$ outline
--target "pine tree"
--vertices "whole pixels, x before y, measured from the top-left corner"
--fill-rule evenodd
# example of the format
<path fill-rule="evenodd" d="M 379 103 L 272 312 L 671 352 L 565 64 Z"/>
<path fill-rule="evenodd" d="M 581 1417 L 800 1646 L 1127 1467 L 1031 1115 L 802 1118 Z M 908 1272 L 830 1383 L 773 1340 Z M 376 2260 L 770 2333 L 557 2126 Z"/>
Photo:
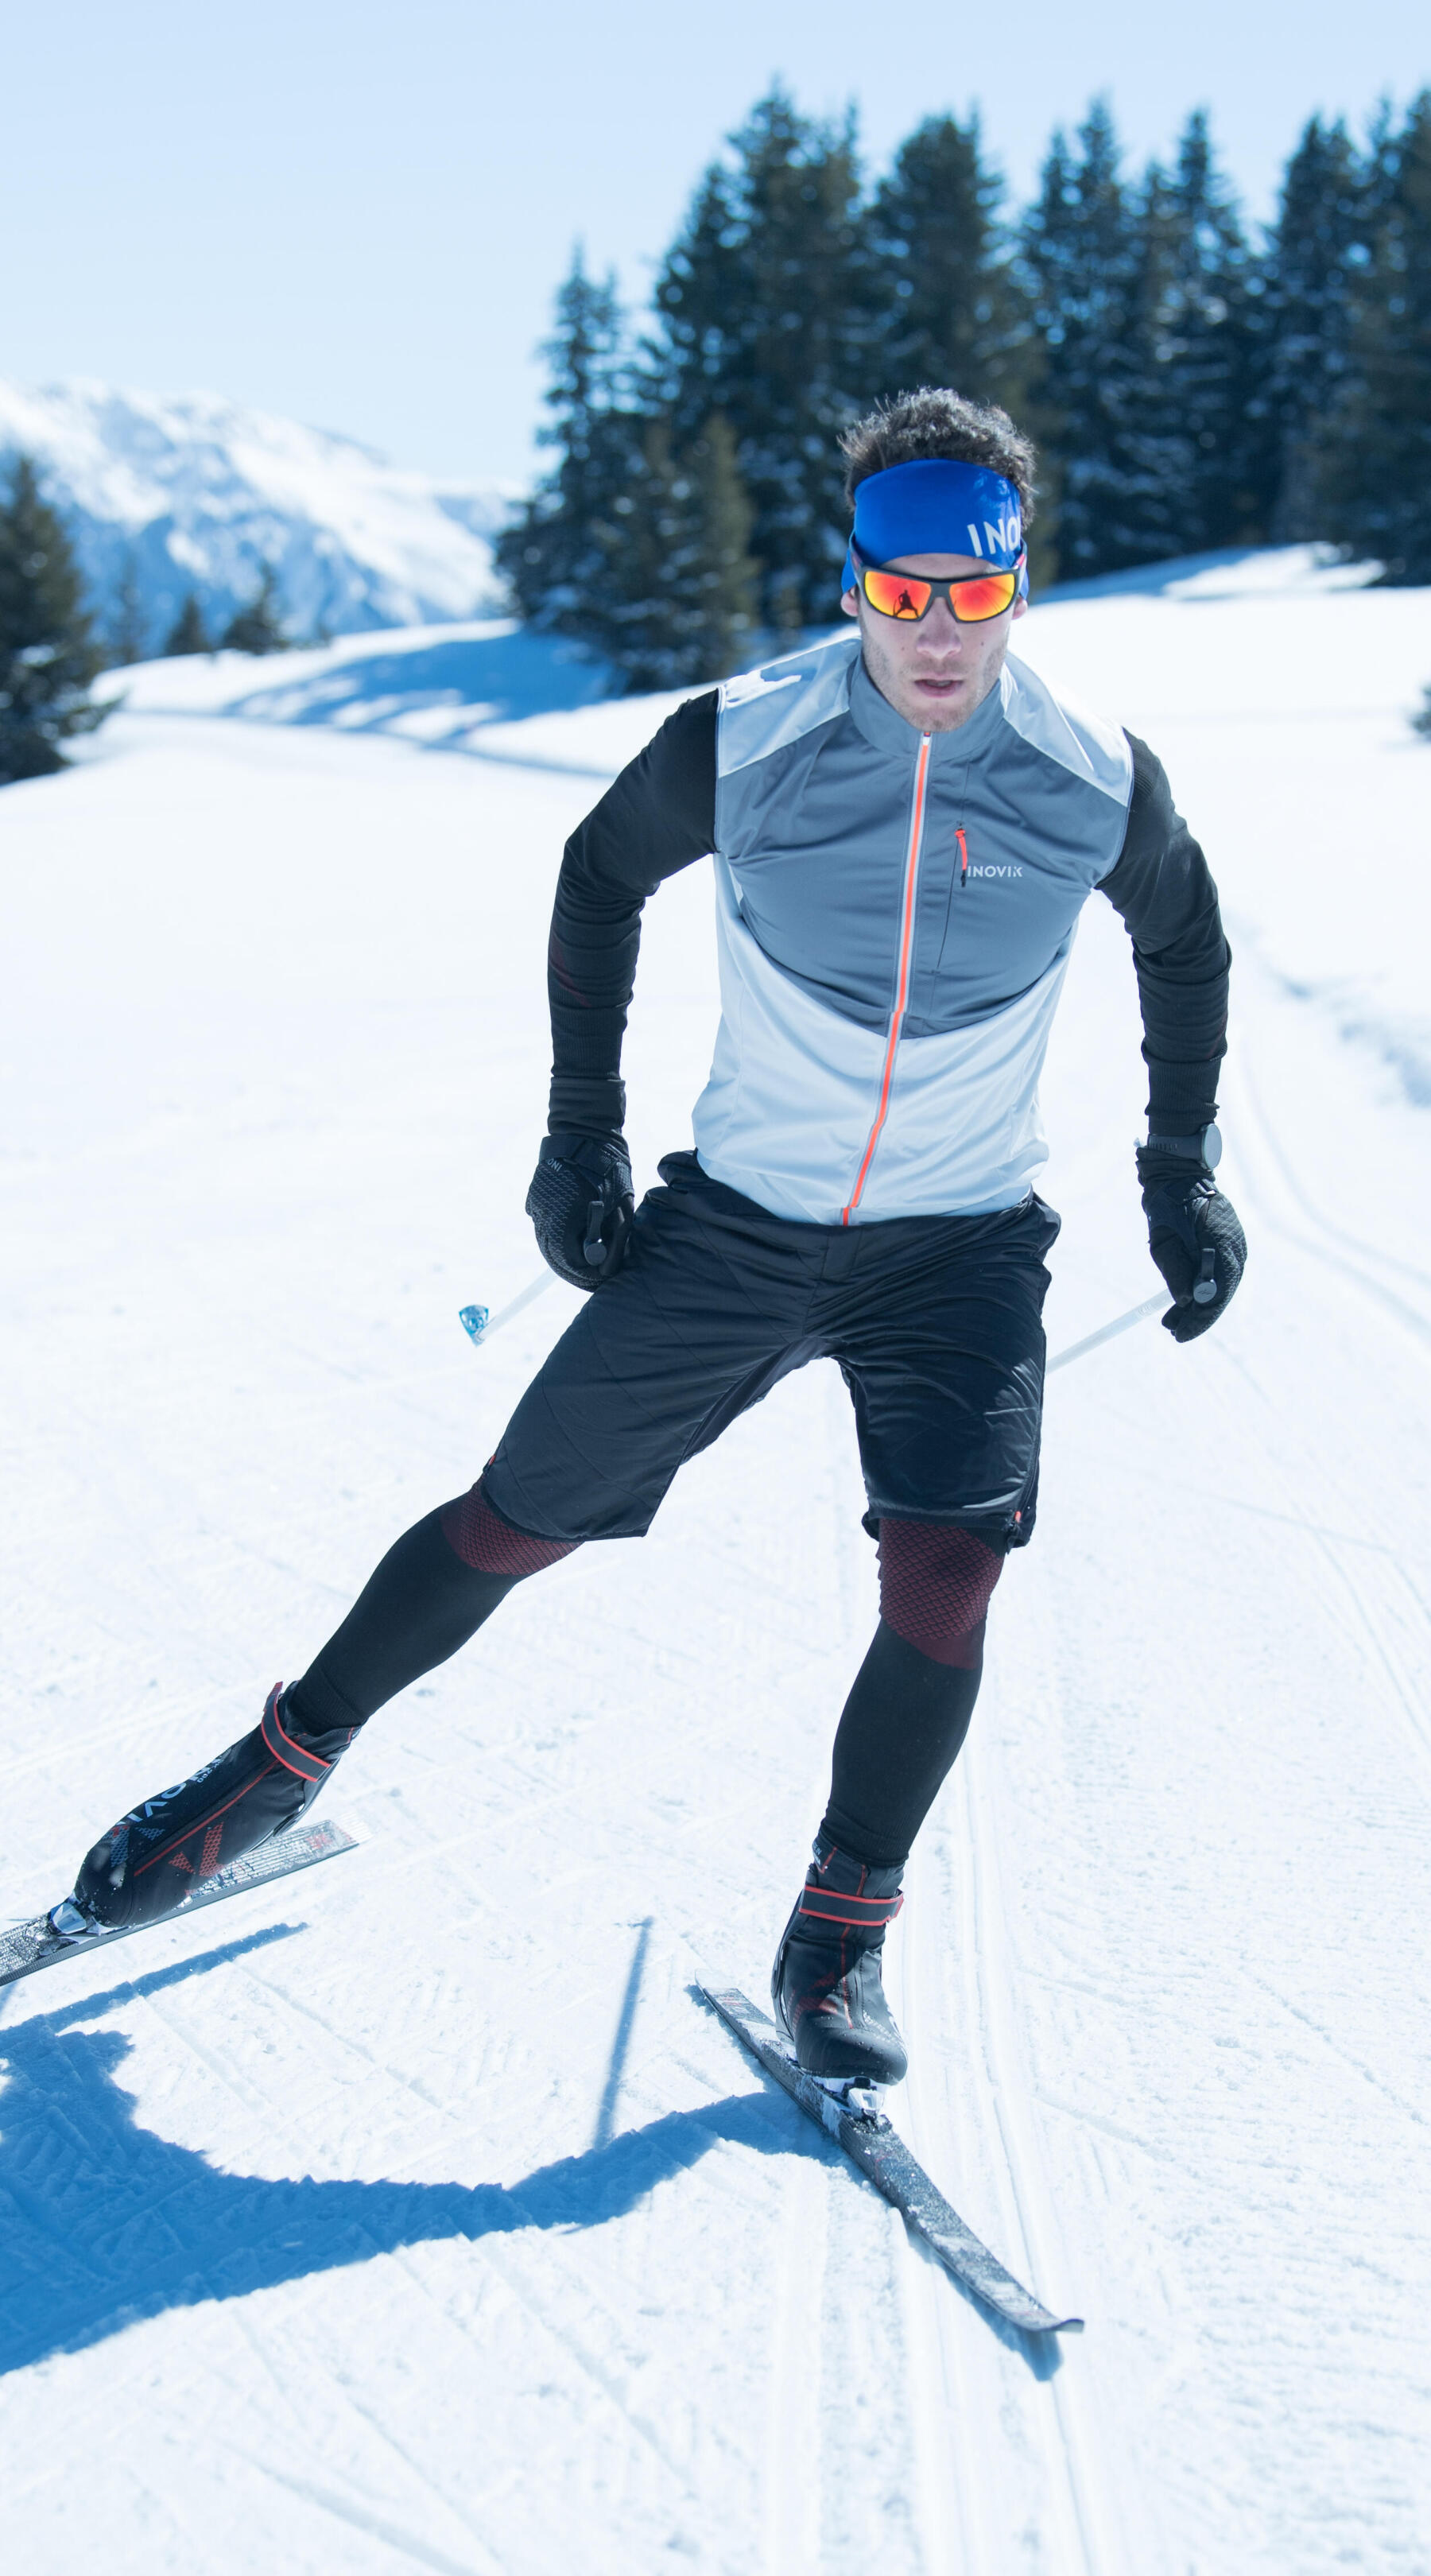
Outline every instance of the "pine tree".
<path fill-rule="evenodd" d="M 874 196 L 869 229 L 880 299 L 879 381 L 869 391 L 892 394 L 928 385 L 952 387 L 975 400 L 1018 404 L 1023 382 L 1027 322 L 1001 213 L 1004 192 L 1001 178 L 983 163 L 977 114 L 963 127 L 951 116 L 926 119 L 904 143 Z"/>
<path fill-rule="evenodd" d="M 1266 262 L 1267 347 L 1266 386 L 1277 447 L 1277 491 L 1270 533 L 1281 542 L 1324 535 L 1317 500 L 1317 442 L 1341 388 L 1349 362 L 1352 292 L 1370 257 L 1369 236 L 1373 230 L 1367 169 L 1340 120 L 1327 127 L 1314 115 L 1304 129 L 1284 175 L 1277 221 L 1269 242 Z"/>
<path fill-rule="evenodd" d="M 642 425 L 630 409 L 624 354 L 624 321 L 611 275 L 601 282 L 588 277 L 579 245 L 556 302 L 556 330 L 542 348 L 551 373 L 544 400 L 553 417 L 538 433 L 539 443 L 557 450 L 557 461 L 514 522 L 496 540 L 495 557 L 518 610 L 529 622 L 595 641 L 602 625 L 609 556 L 602 537 L 640 465 Z"/>
<path fill-rule="evenodd" d="M 220 639 L 220 648 L 260 656 L 289 650 L 289 641 L 279 613 L 277 576 L 272 566 L 266 563 L 261 566 L 258 586 L 249 602 L 235 613 Z"/>
<path fill-rule="evenodd" d="M 128 667 L 145 659 L 148 634 L 148 624 L 140 582 L 135 549 L 131 546 L 126 549 L 116 590 L 106 643 L 108 659 L 113 667 Z"/>
<path fill-rule="evenodd" d="M 677 451 L 668 418 L 655 416 L 645 424 L 638 467 L 601 537 L 608 558 L 601 641 L 633 691 L 717 680 L 739 664 L 754 629 L 758 570 L 748 551 L 753 514 L 738 473 L 733 433 L 720 415 L 712 415 L 695 438 Z"/>
<path fill-rule="evenodd" d="M 530 622 L 581 641 L 611 664 L 629 689 L 674 686 L 719 676 L 739 661 L 754 622 L 756 570 L 749 553 L 751 513 L 736 464 L 733 434 L 718 414 L 704 418 L 683 438 L 667 415 L 643 403 L 625 356 L 624 322 L 612 280 L 592 281 L 578 252 L 557 300 L 557 327 L 545 350 L 552 373 L 546 400 L 554 418 L 540 435 L 558 459 L 516 522 L 497 539 L 497 559 L 519 610 Z"/>
<path fill-rule="evenodd" d="M 163 657 L 174 657 L 213 652 L 214 645 L 206 628 L 201 608 L 195 593 L 191 591 L 186 596 L 176 619 L 162 647 Z"/>
<path fill-rule="evenodd" d="M 14 464 L 8 497 L 0 505 L 0 784 L 50 774 L 65 766 L 62 743 L 99 726 L 108 710 L 89 703 L 88 690 L 104 664 L 81 604 L 80 578 L 60 516 L 44 501 L 34 461 L 22 455 Z"/>
<path fill-rule="evenodd" d="M 1320 499 L 1325 530 L 1385 564 L 1384 579 L 1396 585 L 1431 582 L 1431 90 L 1414 100 L 1401 133 L 1385 140 L 1373 254 L 1356 294 L 1347 374 L 1321 437 Z"/>
<path fill-rule="evenodd" d="M 838 431 L 865 403 L 877 368 L 879 273 L 870 249 L 853 125 L 836 127 L 802 119 L 779 88 L 759 103 L 733 142 L 734 162 L 710 169 L 656 281 L 658 336 L 647 352 L 647 407 L 669 411 L 678 446 L 697 436 L 713 410 L 725 417 L 734 436 L 738 471 L 755 510 L 752 550 L 761 567 L 761 622 L 790 631 L 831 618 L 847 529 Z"/>
<path fill-rule="evenodd" d="M 1077 136 L 1078 156 L 1056 130 L 1041 176 L 1040 193 L 1022 228 L 1022 264 L 1029 283 L 1038 352 L 1030 388 L 1030 418 L 1044 449 L 1043 539 L 1054 578 L 1066 580 L 1142 559 L 1136 523 L 1128 515 L 1128 459 L 1124 451 L 1124 420 L 1136 359 L 1136 331 L 1142 263 L 1137 211 L 1120 176 L 1120 150 L 1108 106 L 1096 100 Z"/>
<path fill-rule="evenodd" d="M 1150 560 L 1256 541 L 1264 535 L 1274 499 L 1277 453 L 1274 418 L 1265 388 L 1261 273 L 1253 262 L 1230 193 L 1215 168 L 1205 114 L 1198 110 L 1187 121 L 1172 174 L 1150 167 L 1138 211 L 1140 250 L 1137 308 L 1131 336 L 1132 369 L 1123 398 L 1121 452 L 1128 481 L 1127 512 L 1136 549 L 1125 560 Z"/>
<path fill-rule="evenodd" d="M 1258 537 L 1271 506 L 1276 454 L 1271 413 L 1259 381 L 1261 276 L 1252 260 L 1230 197 L 1215 168 L 1204 115 L 1189 118 L 1171 175 L 1152 165 L 1138 190 L 1122 182 L 1116 136 L 1106 104 L 1096 102 L 1078 136 L 1078 158 L 1056 134 L 1023 236 L 1023 262 L 1030 281 L 1041 348 L 1032 388 L 1032 420 L 1045 441 L 1057 574 L 1065 580 Z"/>

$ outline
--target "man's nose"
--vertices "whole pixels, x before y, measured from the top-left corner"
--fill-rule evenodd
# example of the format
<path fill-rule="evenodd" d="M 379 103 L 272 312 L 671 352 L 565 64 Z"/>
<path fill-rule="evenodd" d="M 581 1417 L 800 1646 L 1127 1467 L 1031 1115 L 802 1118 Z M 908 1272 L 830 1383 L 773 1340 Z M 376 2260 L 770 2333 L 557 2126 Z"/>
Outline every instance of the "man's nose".
<path fill-rule="evenodd" d="M 962 631 L 947 598 L 937 598 L 920 624 L 920 638 L 941 650 L 946 650 L 951 642 L 962 642 Z"/>

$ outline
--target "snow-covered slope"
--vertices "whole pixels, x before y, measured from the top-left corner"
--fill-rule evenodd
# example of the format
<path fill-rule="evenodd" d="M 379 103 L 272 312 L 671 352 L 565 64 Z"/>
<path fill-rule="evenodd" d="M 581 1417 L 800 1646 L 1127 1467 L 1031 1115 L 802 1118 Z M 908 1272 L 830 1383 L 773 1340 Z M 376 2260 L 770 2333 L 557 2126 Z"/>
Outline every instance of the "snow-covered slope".
<path fill-rule="evenodd" d="M 916 1853 L 890 1974 L 914 2059 L 897 2117 L 950 2198 L 1015 2268 L 1089 2324 L 1055 2363 L 997 2335 L 690 1996 L 698 1975 L 760 1988 L 823 1799 L 831 1726 L 876 1614 L 849 1403 L 833 1366 L 801 1372 L 683 1472 L 648 1541 L 586 1549 L 516 1593 L 468 1650 L 374 1720 L 326 1797 L 366 1841 L 354 1857 L 0 1996 L 0 2470 L 16 2567 L 346 2576 L 619 2576 L 678 2565 L 720 2576 L 1378 2576 L 1422 2567 L 1431 2513 L 1428 2226 L 1431 1562 L 1431 1127 L 1397 1061 L 1342 1030 L 1338 975 L 1411 1014 L 1431 903 L 1422 851 L 1431 754 L 1404 723 L 1431 671 L 1431 595 L 1315 600 L 1084 600 L 1035 611 L 1020 649 L 1150 735 L 1215 863 L 1237 946 L 1225 1175 L 1252 1242 L 1247 1282 L 1223 1326 L 1186 1351 L 1148 1324 L 1050 1381 L 1039 1534 L 999 1589 L 972 1739 Z M 538 1266 L 522 1204 L 545 1102 L 544 943 L 560 843 L 595 790 L 553 764 L 615 765 L 656 712 L 630 703 L 503 720 L 504 766 L 329 726 L 124 711 L 74 772 L 0 795 L 0 1746 L 6 1763 L 6 1911 L 51 1901 L 94 1830 L 254 1722 L 266 1686 L 305 1663 L 394 1534 L 471 1480 L 574 1297 L 559 1285 L 475 1353 L 455 1309 L 510 1298 Z M 1129 1154 L 1144 1093 L 1127 941 L 1098 900 L 1081 928 L 1046 1077 L 1055 1351 L 1153 1288 Z M 692 868 L 649 905 L 627 1057 L 638 1180 L 687 1135 L 716 1012 L 709 873 Z"/>
<path fill-rule="evenodd" d="M 91 594 L 103 616 L 112 616 L 121 580 L 132 566 L 154 643 L 162 640 L 188 591 L 197 593 L 212 632 L 252 593 L 263 562 L 276 568 L 291 631 L 301 637 L 473 616 L 500 603 L 488 539 L 511 507 L 511 496 L 490 487 L 449 487 L 392 466 L 357 442 L 203 394 L 163 397 L 81 381 L 35 391 L 0 381 L 0 459 L 22 450 L 36 458 L 73 534 Z"/>
<path fill-rule="evenodd" d="M 251 723 L 384 734 L 423 748 L 537 763 L 545 742 L 552 765 L 609 775 L 613 708 L 605 701 L 610 677 L 604 665 L 569 640 L 527 629 L 511 619 L 487 619 L 348 637 L 328 646 L 262 660 L 237 652 L 164 658 L 107 673 L 94 693 L 139 716 L 219 716 Z M 672 698 L 621 701 L 627 731 L 643 742 Z M 525 727 L 537 717 L 550 720 L 550 733 L 529 734 Z M 571 723 L 576 709 L 588 710 L 585 724 Z"/>

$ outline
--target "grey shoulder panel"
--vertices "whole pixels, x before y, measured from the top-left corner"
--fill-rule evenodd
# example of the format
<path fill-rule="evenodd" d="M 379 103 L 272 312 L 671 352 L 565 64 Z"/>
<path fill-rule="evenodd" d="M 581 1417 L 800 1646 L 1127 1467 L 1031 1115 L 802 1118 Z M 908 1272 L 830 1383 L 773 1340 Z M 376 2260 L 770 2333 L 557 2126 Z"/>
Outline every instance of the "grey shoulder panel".
<path fill-rule="evenodd" d="M 1132 793 L 1134 761 L 1124 731 L 1083 709 L 1077 702 L 1054 690 L 1030 667 L 1009 654 L 1000 677 L 1004 719 L 1031 747 L 1126 810 Z"/>
<path fill-rule="evenodd" d="M 844 713 L 849 703 L 851 679 L 858 657 L 858 631 L 723 682 L 719 694 L 717 773 L 723 778 L 785 747 Z"/>

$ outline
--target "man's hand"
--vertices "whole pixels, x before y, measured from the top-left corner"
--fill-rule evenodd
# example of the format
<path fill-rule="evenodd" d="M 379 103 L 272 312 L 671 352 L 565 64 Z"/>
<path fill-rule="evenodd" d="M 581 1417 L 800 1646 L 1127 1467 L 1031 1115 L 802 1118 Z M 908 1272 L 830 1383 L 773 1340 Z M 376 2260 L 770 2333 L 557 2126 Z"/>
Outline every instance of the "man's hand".
<path fill-rule="evenodd" d="M 1221 1316 L 1239 1284 L 1248 1258 L 1245 1236 L 1233 1206 L 1204 1171 L 1190 1171 L 1187 1160 L 1155 1147 L 1142 1147 L 1136 1157 L 1152 1256 L 1176 1302 L 1160 1321 L 1180 1344 L 1202 1335 Z"/>
<path fill-rule="evenodd" d="M 622 1261 L 634 1212 L 633 1178 L 627 1145 L 621 1135 L 587 1136 L 564 1132 L 544 1137 L 526 1203 L 544 1259 L 561 1279 L 589 1291 L 611 1276 Z"/>

